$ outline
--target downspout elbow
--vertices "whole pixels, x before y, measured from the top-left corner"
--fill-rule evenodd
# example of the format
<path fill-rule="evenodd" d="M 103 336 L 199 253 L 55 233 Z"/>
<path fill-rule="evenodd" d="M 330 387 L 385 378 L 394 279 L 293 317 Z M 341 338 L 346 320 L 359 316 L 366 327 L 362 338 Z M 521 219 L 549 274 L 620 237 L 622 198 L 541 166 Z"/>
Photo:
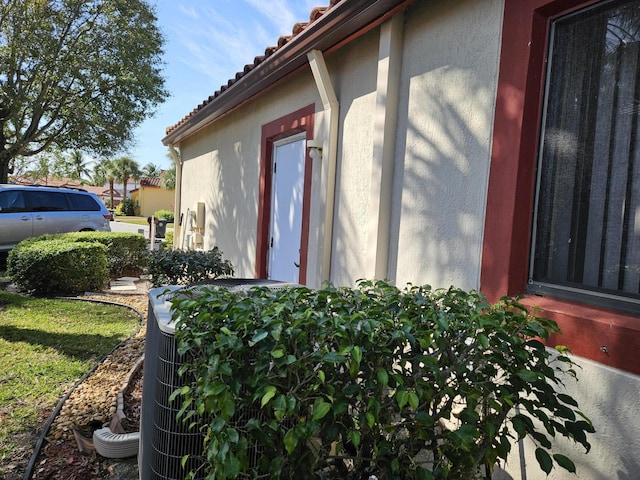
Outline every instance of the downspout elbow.
<path fill-rule="evenodd" d="M 176 169 L 175 189 L 174 200 L 174 210 L 180 219 L 181 211 L 181 194 L 182 172 L 183 164 L 180 153 L 175 148 L 174 144 L 169 144 L 168 147 L 172 160 L 173 159 Z M 177 229 L 174 229 L 176 232 L 173 239 L 173 247 L 177 248 L 181 232 L 181 227 L 180 222 Z"/>
<path fill-rule="evenodd" d="M 325 199 L 324 233 L 323 240 L 323 255 L 321 269 L 321 281 L 331 280 L 331 266 L 335 197 L 337 162 L 338 129 L 339 121 L 339 103 L 329 76 L 323 54 L 318 50 L 313 50 L 308 53 L 308 60 L 320 95 L 323 103 L 323 107 L 328 119 L 325 135 L 325 142 L 329 143 L 324 151 L 328 151 L 325 178 L 326 182 Z"/>

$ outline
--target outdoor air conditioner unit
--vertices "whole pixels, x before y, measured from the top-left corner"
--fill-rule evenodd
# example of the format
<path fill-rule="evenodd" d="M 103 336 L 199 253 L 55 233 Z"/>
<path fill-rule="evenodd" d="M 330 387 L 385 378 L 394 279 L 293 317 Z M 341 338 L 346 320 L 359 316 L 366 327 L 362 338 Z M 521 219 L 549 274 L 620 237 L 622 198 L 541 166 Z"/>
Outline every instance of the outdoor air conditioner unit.
<path fill-rule="evenodd" d="M 174 391 L 182 386 L 182 378 L 177 374 L 183 360 L 178 353 L 175 338 L 175 323 L 172 319 L 171 297 L 184 287 L 178 286 L 153 288 L 149 293 L 149 308 L 146 337 L 140 428 L 140 443 L 138 459 L 140 480 L 182 480 L 190 470 L 196 472 L 195 480 L 204 478 L 204 474 L 199 469 L 203 462 L 202 454 L 204 433 L 196 426 L 192 428 L 176 418 L 180 407 L 179 401 L 169 402 L 169 398 Z M 270 288 L 284 288 L 293 284 L 263 279 L 244 279 L 231 278 L 214 280 L 204 285 L 246 291 L 255 286 L 266 286 Z M 181 466 L 184 455 L 190 455 L 186 465 Z M 209 419 L 195 419 L 205 425 Z M 186 288 L 198 288 L 198 285 Z"/>

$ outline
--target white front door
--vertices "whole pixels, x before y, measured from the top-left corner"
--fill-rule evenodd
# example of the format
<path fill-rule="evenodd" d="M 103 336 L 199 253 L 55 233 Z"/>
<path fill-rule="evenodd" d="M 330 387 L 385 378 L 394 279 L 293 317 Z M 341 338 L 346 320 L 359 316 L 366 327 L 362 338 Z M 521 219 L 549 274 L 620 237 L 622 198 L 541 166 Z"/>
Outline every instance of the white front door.
<path fill-rule="evenodd" d="M 274 143 L 273 149 L 271 212 L 269 250 L 267 271 L 269 279 L 298 283 L 300 272 L 300 257 L 304 184 L 305 151 L 306 137 L 304 133 Z"/>

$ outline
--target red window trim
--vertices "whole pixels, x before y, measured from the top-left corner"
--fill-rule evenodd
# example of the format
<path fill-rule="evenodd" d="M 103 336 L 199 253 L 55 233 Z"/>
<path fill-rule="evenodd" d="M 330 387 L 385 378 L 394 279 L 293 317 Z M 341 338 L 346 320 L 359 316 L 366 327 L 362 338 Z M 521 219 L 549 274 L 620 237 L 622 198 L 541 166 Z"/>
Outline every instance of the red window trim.
<path fill-rule="evenodd" d="M 311 104 L 287 115 L 277 119 L 262 126 L 258 212 L 256 253 L 255 272 L 256 278 L 267 278 L 267 265 L 271 202 L 272 163 L 273 143 L 279 140 L 305 131 L 307 140 L 313 139 L 314 131 L 315 104 Z M 312 160 L 307 150 L 305 162 L 304 187 L 302 210 L 302 225 L 300 255 L 300 271 L 299 284 L 306 284 L 306 274 L 308 259 L 309 222 L 310 200 L 312 169 Z"/>
<path fill-rule="evenodd" d="M 506 0 L 505 5 L 500 66 L 497 94 L 482 257 L 481 289 L 491 301 L 496 301 L 503 295 L 519 295 L 525 292 L 530 254 L 531 230 L 540 121 L 549 21 L 555 17 L 592 4 L 595 0 Z M 544 308 L 542 314 L 556 321 L 565 334 L 550 339 L 550 345 L 563 344 L 569 346 L 575 354 L 640 375 L 640 318 L 550 298 L 531 296 L 525 302 Z"/>

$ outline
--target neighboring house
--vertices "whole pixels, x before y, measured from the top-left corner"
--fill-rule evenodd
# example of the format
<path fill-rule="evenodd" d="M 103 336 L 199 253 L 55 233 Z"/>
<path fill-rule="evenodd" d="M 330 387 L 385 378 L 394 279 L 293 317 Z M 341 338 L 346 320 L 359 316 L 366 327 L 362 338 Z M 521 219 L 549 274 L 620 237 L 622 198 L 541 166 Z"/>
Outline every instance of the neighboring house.
<path fill-rule="evenodd" d="M 139 187 L 131 190 L 130 194 L 135 206 L 139 209 L 139 215 L 148 217 L 153 215 L 156 211 L 161 209 L 173 211 L 174 203 L 175 190 L 167 190 L 160 187 L 161 176 L 156 177 L 142 177 L 139 181 Z"/>
<path fill-rule="evenodd" d="M 579 383 L 566 383 L 596 427 L 589 455 L 560 440 L 559 449 L 578 463 L 578 479 L 638 478 L 640 470 L 640 266 L 640 95 L 640 1 L 518 0 L 342 0 L 312 11 L 309 22 L 301 23 L 179 122 L 168 128 L 164 139 L 177 163 L 176 213 L 184 217 L 175 242 L 189 247 L 197 238 L 205 249 L 218 246 L 235 267 L 236 275 L 295 281 L 317 288 L 325 280 L 348 286 L 360 278 L 389 278 L 401 287 L 409 283 L 480 290 L 495 302 L 503 295 L 525 295 L 524 301 L 558 322 L 565 333 L 552 341 L 568 345 L 580 360 Z M 521 458 L 516 447 L 506 468 L 513 479 L 523 478 L 525 458 L 527 480 L 543 478 L 528 443 Z M 556 468 L 549 478 L 577 478 Z"/>
<path fill-rule="evenodd" d="M 99 197 L 102 202 L 110 208 L 114 209 L 119 205 L 122 200 L 122 193 L 114 188 L 113 193 L 113 207 L 110 206 L 111 200 L 111 190 L 108 185 L 104 186 L 89 186 L 85 185 L 81 188 L 94 193 Z"/>

